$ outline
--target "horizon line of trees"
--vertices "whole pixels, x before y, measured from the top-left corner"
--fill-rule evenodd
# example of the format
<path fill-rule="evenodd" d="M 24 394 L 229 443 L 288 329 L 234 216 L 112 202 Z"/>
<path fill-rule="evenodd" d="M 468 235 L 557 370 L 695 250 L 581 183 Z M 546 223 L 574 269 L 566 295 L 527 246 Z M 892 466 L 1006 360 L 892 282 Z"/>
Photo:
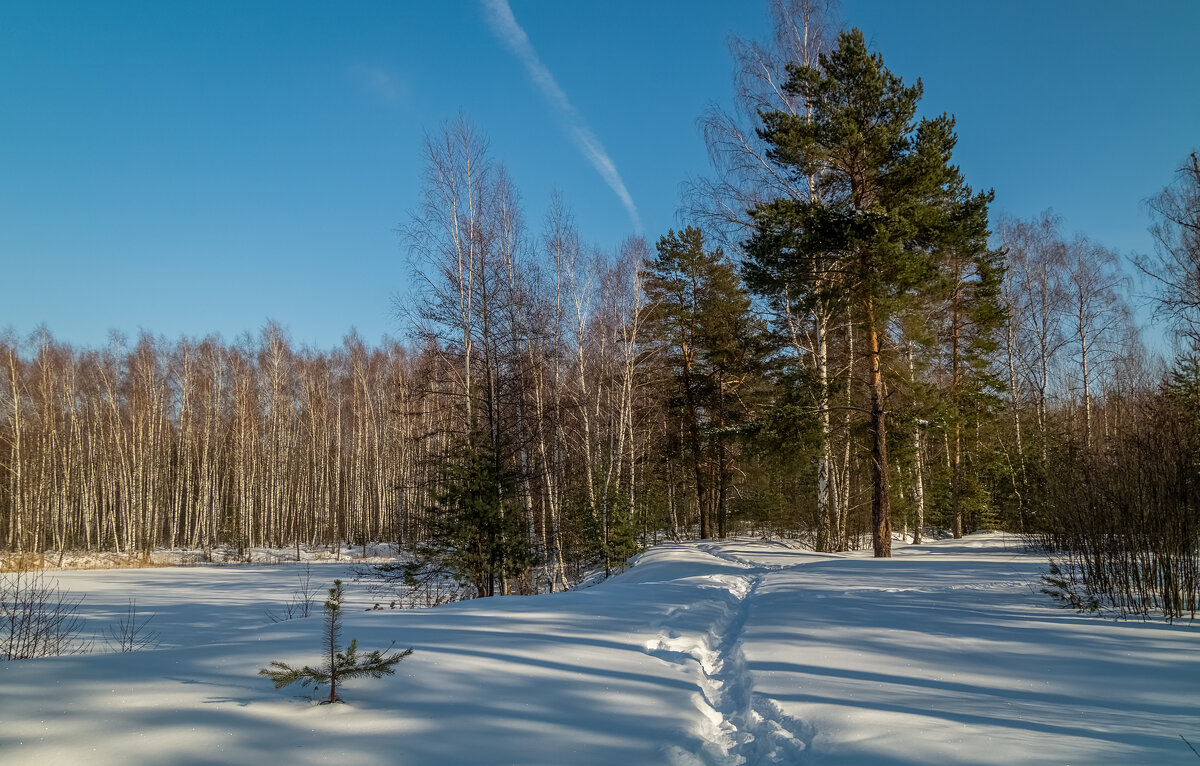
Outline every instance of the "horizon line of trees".
<path fill-rule="evenodd" d="M 733 261 L 694 228 L 663 236 L 654 258 L 634 239 L 614 261 L 584 250 L 561 209 L 551 217 L 546 242 L 561 248 L 561 273 L 539 274 L 523 300 L 548 302 L 508 329 L 486 323 L 515 345 L 505 349 L 467 333 L 488 388 L 465 396 L 466 350 L 433 338 L 370 348 L 352 333 L 335 351 L 297 350 L 274 322 L 234 343 L 182 338 L 172 343 L 143 333 L 132 345 L 115 339 L 106 349 L 75 349 L 41 330 L 22 344 L 10 335 L 1 340 L 0 533 L 7 550 L 110 549 L 131 552 L 159 547 L 270 546 L 419 539 L 428 532 L 447 456 L 463 445 L 468 423 L 513 445 L 498 457 L 539 558 L 561 543 L 554 531 L 570 527 L 573 546 L 638 518 L 636 533 L 715 536 L 749 528 L 806 536 L 816 547 L 852 548 L 869 526 L 868 414 L 854 376 L 863 374 L 852 319 L 842 315 L 825 338 L 826 383 L 819 385 L 814 324 L 793 307 L 754 303 Z M 1009 256 L 1001 292 L 1010 321 L 998 327 L 989 369 L 1000 380 L 967 428 L 970 443 L 960 457 L 971 466 L 958 497 L 967 508 L 965 529 L 1000 525 L 1029 529 L 1057 439 L 1099 444 L 1125 425 L 1111 403 L 1157 382 L 1130 324 L 1112 254 L 1081 238 L 1065 242 L 1056 219 L 1047 215 L 1033 221 L 1004 221 L 998 234 Z M 954 447 L 945 411 L 952 375 L 947 314 L 939 326 L 889 325 L 881 363 L 896 375 L 890 431 L 899 525 L 919 536 L 925 525 L 952 530 Z M 822 514 L 818 494 L 823 454 L 839 456 L 827 470 L 832 513 Z M 832 445 L 823 444 L 818 429 L 830 414 Z"/>

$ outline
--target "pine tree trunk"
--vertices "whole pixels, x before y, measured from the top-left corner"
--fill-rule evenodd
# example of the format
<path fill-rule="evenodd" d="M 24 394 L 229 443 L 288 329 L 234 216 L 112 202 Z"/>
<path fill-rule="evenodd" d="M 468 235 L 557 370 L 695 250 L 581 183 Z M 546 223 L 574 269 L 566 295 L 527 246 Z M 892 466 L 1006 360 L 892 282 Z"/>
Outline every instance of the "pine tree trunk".
<path fill-rule="evenodd" d="M 955 408 L 955 422 L 953 444 L 953 459 L 951 483 L 951 507 L 953 522 L 953 539 L 961 539 L 963 535 L 961 422 L 962 417 L 961 372 L 960 347 L 960 315 L 956 299 L 952 306 L 952 352 L 951 393 Z"/>
<path fill-rule="evenodd" d="M 891 528 L 890 485 L 888 471 L 886 433 L 885 394 L 882 377 L 881 354 L 873 301 L 868 298 L 865 308 L 868 348 L 871 428 L 873 440 L 872 457 L 872 476 L 874 488 L 872 503 L 872 527 L 874 557 L 891 557 Z"/>

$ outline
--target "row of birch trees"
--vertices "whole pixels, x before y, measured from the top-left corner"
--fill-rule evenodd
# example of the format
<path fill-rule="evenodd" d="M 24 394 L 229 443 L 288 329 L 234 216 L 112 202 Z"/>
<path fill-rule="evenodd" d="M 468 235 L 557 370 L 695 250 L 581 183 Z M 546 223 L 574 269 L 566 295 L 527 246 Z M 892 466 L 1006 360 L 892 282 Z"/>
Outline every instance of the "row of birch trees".
<path fill-rule="evenodd" d="M 427 426 L 420 415 L 397 408 L 395 393 L 415 370 L 412 358 L 398 343 L 369 349 L 352 333 L 335 352 L 296 350 L 279 326 L 269 323 L 259 335 L 230 344 L 217 339 L 165 341 L 143 333 L 132 345 L 117 337 L 103 350 L 75 349 L 41 330 L 23 344 L 10 337 L 0 341 L 0 357 L 4 360 L 0 471 L 5 486 L 0 498 L 5 547 L 13 551 L 81 549 L 147 552 L 159 546 L 200 549 L 218 546 L 275 546 L 389 539 L 397 534 L 397 490 L 419 483 L 411 474 L 413 441 L 396 436 Z"/>

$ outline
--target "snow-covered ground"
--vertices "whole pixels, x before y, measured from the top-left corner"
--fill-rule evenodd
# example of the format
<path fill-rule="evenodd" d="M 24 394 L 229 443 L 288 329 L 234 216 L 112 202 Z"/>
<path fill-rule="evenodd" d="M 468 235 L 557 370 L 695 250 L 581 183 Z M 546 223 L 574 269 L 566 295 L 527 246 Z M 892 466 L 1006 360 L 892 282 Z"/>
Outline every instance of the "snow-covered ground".
<path fill-rule="evenodd" d="M 364 611 L 373 600 L 362 586 L 351 586 L 344 635 L 366 649 L 415 647 L 391 679 L 352 681 L 341 690 L 346 705 L 316 706 L 299 688 L 277 691 L 255 672 L 272 660 L 317 663 L 321 616 L 271 623 L 263 613 L 289 600 L 303 566 L 261 566 L 60 572 L 53 575 L 84 600 L 83 612 L 97 627 L 124 614 L 130 596 L 161 636 L 158 650 L 0 663 L 0 763 L 9 764 L 567 764 L 1161 764 L 1198 762 L 1180 736 L 1200 745 L 1200 626 L 1121 622 L 1062 611 L 1037 590 L 1043 562 L 1000 535 L 898 548 L 892 560 L 801 552 L 777 544 L 743 541 L 663 545 L 648 552 L 627 572 L 593 588 L 548 596 L 478 600 L 422 611 Z M 313 580 L 323 586 L 350 573 L 346 563 L 312 563 Z"/>
<path fill-rule="evenodd" d="M 303 545 L 296 548 L 271 548 L 249 547 L 240 551 L 233 546 L 225 545 L 203 550 L 171 548 L 156 548 L 147 555 L 139 552 L 123 553 L 96 551 L 27 553 L 17 554 L 0 551 L 0 572 L 33 567 L 49 570 L 137 568 L 149 568 L 188 565 L 223 565 L 243 563 L 278 564 L 301 562 L 379 562 L 395 560 L 398 547 L 392 543 L 369 543 L 364 546 L 345 544 L 338 546 Z"/>

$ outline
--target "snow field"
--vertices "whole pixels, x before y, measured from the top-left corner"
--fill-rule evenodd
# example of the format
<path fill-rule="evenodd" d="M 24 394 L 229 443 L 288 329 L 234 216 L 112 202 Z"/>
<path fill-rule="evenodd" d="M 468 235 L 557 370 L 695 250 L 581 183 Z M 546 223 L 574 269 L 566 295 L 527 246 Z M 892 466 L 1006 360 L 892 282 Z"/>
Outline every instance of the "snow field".
<path fill-rule="evenodd" d="M 743 640 L 757 690 L 775 701 L 783 711 L 813 727 L 813 749 L 826 755 L 821 762 L 891 764 L 1144 764 L 1189 763 L 1195 758 L 1180 739 L 1181 734 L 1194 741 L 1200 730 L 1195 704 L 1200 672 L 1200 637 L 1193 627 L 1109 620 L 1060 610 L 1038 591 L 1041 565 L 1036 557 L 1005 549 L 1002 537 L 982 537 L 903 548 L 893 560 L 848 559 L 819 561 L 773 573 L 758 594 L 757 612 Z"/>
<path fill-rule="evenodd" d="M 476 600 L 425 611 L 365 611 L 376 599 L 351 581 L 346 563 L 312 563 L 315 617 L 271 624 L 264 615 L 290 599 L 302 566 L 254 566 L 62 572 L 53 575 L 84 600 L 83 614 L 98 627 L 124 616 L 130 596 L 162 637 L 158 650 L 0 663 L 0 764 L 213 764 L 271 762 L 303 764 L 676 764 L 680 766 L 735 766 L 739 764 L 1184 764 L 1196 761 L 1179 736 L 1199 741 L 1200 635 L 1190 626 L 1114 621 L 1062 611 L 1036 590 L 1043 562 L 1001 535 L 897 548 L 893 560 L 801 552 L 779 544 L 739 541 L 662 545 L 643 554 L 632 569 L 593 588 L 549 596 Z M 415 647 L 393 678 L 353 681 L 341 690 L 347 705 L 317 706 L 303 690 L 275 690 L 256 671 L 272 660 L 311 664 L 319 659 L 320 601 L 335 576 L 348 582 L 344 637 L 367 649 Z"/>

